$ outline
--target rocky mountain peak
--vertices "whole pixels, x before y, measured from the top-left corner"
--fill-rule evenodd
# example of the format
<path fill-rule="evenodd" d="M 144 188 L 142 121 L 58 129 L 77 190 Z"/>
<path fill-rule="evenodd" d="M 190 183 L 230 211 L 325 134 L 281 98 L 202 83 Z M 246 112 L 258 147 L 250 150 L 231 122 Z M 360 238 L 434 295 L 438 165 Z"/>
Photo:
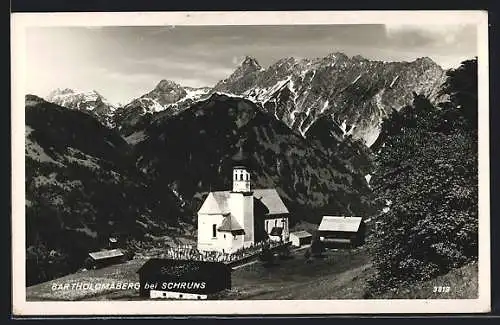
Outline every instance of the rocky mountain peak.
<path fill-rule="evenodd" d="M 354 55 L 352 58 L 352 60 L 361 61 L 368 61 L 367 59 L 362 56 L 358 54 L 359 55 Z"/>
<path fill-rule="evenodd" d="M 58 95 L 71 94 L 76 92 L 72 89 L 68 88 L 57 88 L 50 93 L 52 95 Z"/>
<path fill-rule="evenodd" d="M 242 67 L 248 69 L 248 68 L 252 68 L 256 70 L 258 70 L 262 69 L 262 68 L 256 59 L 256 58 L 247 55 L 244 59 L 240 65 Z"/>
<path fill-rule="evenodd" d="M 171 91 L 173 90 L 182 88 L 182 86 L 181 86 L 175 82 L 170 80 L 163 79 L 156 85 L 155 90 L 162 91 Z"/>
<path fill-rule="evenodd" d="M 107 126 L 111 126 L 111 115 L 116 109 L 107 99 L 98 92 L 94 90 L 88 91 L 81 91 L 68 88 L 61 89 L 59 88 L 51 92 L 45 99 L 48 101 L 67 108 L 81 111 L 89 113 L 94 116 L 103 124 Z"/>
<path fill-rule="evenodd" d="M 345 54 L 341 52 L 333 52 L 329 54 L 324 58 L 333 59 L 339 59 L 346 60 L 350 58 Z"/>
<path fill-rule="evenodd" d="M 422 66 L 430 68 L 437 68 L 441 69 L 441 67 L 434 61 L 431 58 L 427 57 L 418 57 L 413 63 L 422 65 Z"/>

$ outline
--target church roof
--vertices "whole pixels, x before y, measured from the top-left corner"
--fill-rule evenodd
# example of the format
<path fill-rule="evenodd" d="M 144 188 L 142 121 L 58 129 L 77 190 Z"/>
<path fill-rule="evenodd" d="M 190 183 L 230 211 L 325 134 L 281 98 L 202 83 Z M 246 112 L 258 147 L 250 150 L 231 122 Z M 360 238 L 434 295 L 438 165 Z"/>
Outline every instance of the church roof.
<path fill-rule="evenodd" d="M 281 214 L 285 214 L 289 213 L 287 208 L 281 199 L 279 195 L 275 189 L 254 189 L 253 192 L 253 196 L 258 199 L 266 206 L 269 211 L 268 214 L 270 215 Z"/>
<path fill-rule="evenodd" d="M 229 232 L 241 234 L 245 234 L 243 228 L 238 222 L 231 214 L 227 214 L 223 219 L 222 223 L 221 224 L 218 228 L 219 231 Z"/>
<path fill-rule="evenodd" d="M 231 212 L 228 203 L 230 196 L 230 191 L 217 191 L 213 192 L 210 192 L 206 198 L 198 213 L 203 214 L 227 214 Z M 253 192 L 253 197 L 261 202 L 268 210 L 268 215 L 286 214 L 290 213 L 275 189 L 255 189 Z"/>
<path fill-rule="evenodd" d="M 206 198 L 198 213 L 205 214 L 226 214 L 230 212 L 228 205 L 229 195 L 230 195 L 229 191 L 218 191 L 216 192 L 210 192 Z"/>

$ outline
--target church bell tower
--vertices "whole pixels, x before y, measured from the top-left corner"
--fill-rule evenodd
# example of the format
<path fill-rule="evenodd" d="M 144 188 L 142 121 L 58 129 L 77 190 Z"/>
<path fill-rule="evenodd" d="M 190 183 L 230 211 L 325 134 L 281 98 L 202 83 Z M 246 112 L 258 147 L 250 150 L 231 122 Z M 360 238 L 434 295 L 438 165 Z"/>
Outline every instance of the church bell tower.
<path fill-rule="evenodd" d="M 237 165 L 233 167 L 233 187 L 232 191 L 235 192 L 250 192 L 250 174 L 246 166 L 241 165 Z"/>
<path fill-rule="evenodd" d="M 244 241 L 244 246 L 254 242 L 254 214 L 253 193 L 251 190 L 251 180 L 248 161 L 240 148 L 240 152 L 233 157 L 232 191 L 230 193 L 230 203 L 231 213 L 245 230 Z"/>

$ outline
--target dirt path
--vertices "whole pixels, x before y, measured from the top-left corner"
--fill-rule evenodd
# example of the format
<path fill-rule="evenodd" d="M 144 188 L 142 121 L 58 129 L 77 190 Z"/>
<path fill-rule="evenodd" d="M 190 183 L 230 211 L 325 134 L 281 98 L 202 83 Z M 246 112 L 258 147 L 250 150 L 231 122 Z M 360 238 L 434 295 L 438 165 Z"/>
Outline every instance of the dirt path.
<path fill-rule="evenodd" d="M 301 251 L 295 251 L 292 259 L 278 262 L 275 266 L 266 268 L 259 262 L 254 262 L 234 271 L 232 277 L 232 290 L 222 299 L 257 299 L 261 300 L 274 299 L 359 299 L 363 297 L 366 279 L 370 274 L 372 269 L 369 258 L 363 250 L 333 250 L 328 252 L 324 258 L 313 260 L 308 264 L 303 257 Z"/>
<path fill-rule="evenodd" d="M 242 265 L 237 266 L 232 268 L 234 270 L 232 271 L 237 270 L 244 267 L 258 263 L 260 261 L 257 259 L 253 261 L 251 261 Z M 295 248 L 292 252 L 292 254 L 298 255 L 299 252 L 304 250 L 310 247 L 310 245 L 306 245 L 298 248 Z"/>

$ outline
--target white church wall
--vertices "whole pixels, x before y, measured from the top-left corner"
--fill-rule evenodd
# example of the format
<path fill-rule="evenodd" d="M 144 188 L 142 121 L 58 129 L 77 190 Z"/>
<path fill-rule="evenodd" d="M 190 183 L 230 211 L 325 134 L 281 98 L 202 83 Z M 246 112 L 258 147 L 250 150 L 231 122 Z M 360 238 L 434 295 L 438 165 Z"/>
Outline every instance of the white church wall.
<path fill-rule="evenodd" d="M 231 192 L 229 202 L 229 206 L 231 213 L 242 227 L 245 229 L 244 242 L 254 242 L 254 217 L 253 212 L 254 208 L 253 203 L 253 195 L 244 195 L 243 193 L 235 192 Z"/>
<path fill-rule="evenodd" d="M 243 248 L 244 244 L 244 235 L 232 235 L 233 237 L 232 242 L 233 248 L 233 252 L 237 251 L 239 249 Z"/>
<path fill-rule="evenodd" d="M 216 229 L 221 225 L 223 218 L 222 214 L 198 214 L 198 250 L 220 250 L 220 243 L 218 239 L 219 233 Z M 214 224 L 215 226 L 215 233 L 214 230 Z"/>
<path fill-rule="evenodd" d="M 218 250 L 225 253 L 231 253 L 233 249 L 232 247 L 233 243 L 233 237 L 231 233 L 229 232 L 219 232 L 218 235 Z"/>

